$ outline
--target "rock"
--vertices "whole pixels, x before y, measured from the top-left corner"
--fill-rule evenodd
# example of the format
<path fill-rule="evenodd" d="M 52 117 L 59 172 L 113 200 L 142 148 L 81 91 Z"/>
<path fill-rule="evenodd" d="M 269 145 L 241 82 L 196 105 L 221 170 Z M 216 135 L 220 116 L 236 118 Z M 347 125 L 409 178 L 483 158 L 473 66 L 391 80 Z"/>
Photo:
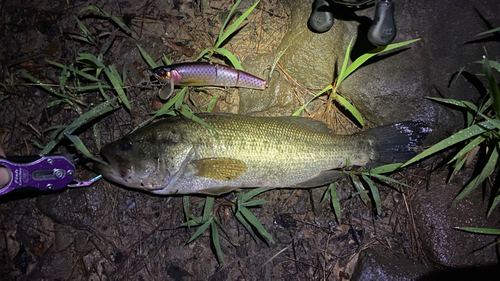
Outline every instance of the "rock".
<path fill-rule="evenodd" d="M 375 250 L 370 248 L 363 251 L 361 253 L 351 280 L 383 280 L 387 281 L 394 280 L 402 281 L 407 280 L 420 280 L 419 277 L 430 272 L 432 269 L 420 263 L 400 257 L 396 257 L 391 253 L 381 250 Z"/>
<path fill-rule="evenodd" d="M 95 218 L 103 218 L 105 214 L 109 211 L 105 190 L 95 185 L 87 188 L 73 189 L 67 189 L 60 193 L 42 195 L 37 198 L 36 207 L 46 215 L 57 223 L 73 227 L 77 229 L 90 229 L 99 221 Z"/>
<path fill-rule="evenodd" d="M 465 184 L 458 178 L 446 185 L 447 171 L 436 171 L 431 175 L 428 190 L 418 190 L 412 204 L 415 215 L 416 228 L 419 232 L 420 242 L 427 257 L 432 261 L 442 266 L 453 268 L 471 266 L 480 266 L 498 263 L 495 247 L 485 248 L 494 241 L 496 237 L 474 234 L 456 230 L 453 227 L 467 227 L 500 228 L 500 213 L 496 210 L 487 219 L 488 201 L 483 198 L 482 189 L 478 187 L 455 205 L 450 204 Z"/>
<path fill-rule="evenodd" d="M 277 65 L 273 73 L 267 89 L 261 91 L 257 90 L 244 89 L 240 89 L 239 114 L 248 115 L 260 116 L 271 112 L 275 115 L 290 115 L 299 108 L 299 104 L 296 98 L 293 90 L 290 84 L 285 78 L 283 74 L 277 72 Z M 262 54 L 246 59 L 242 65 L 244 67 L 245 71 L 267 80 L 269 72 L 259 73 L 268 68 L 273 64 L 274 58 L 274 54 Z"/>
<path fill-rule="evenodd" d="M 492 50 L 494 42 L 483 42 L 479 44 L 466 44 L 476 38 L 475 35 L 488 29 L 485 25 L 485 20 L 497 27 L 500 23 L 498 19 L 499 7 L 496 1 L 475 0 L 471 1 L 416 1 L 404 0 L 395 2 L 395 18 L 398 31 L 394 43 L 420 38 L 421 40 L 408 46 L 409 49 L 397 51 L 374 60 L 356 71 L 341 84 L 340 90 L 368 120 L 378 125 L 412 119 L 424 120 L 438 129 L 428 138 L 430 144 L 442 139 L 462 125 L 463 117 L 461 112 L 449 109 L 441 104 L 425 99 L 430 96 L 469 100 L 473 100 L 479 96 L 476 89 L 461 76 L 455 85 L 448 87 L 453 75 L 463 66 L 468 65 L 468 71 L 472 68 L 469 64 L 474 61 L 480 60 L 484 54 L 483 45 Z M 370 48 L 357 43 L 352 53 L 360 55 Z M 356 13 L 362 16 L 372 17 L 373 9 L 367 9 Z M 357 42 L 367 34 L 359 32 Z M 481 71 L 478 65 L 477 72 Z M 358 56 L 350 58 L 354 60 Z M 459 16 L 459 21 L 455 20 Z"/>
<path fill-rule="evenodd" d="M 283 0 L 284 5 L 289 6 L 291 10 L 291 22 L 289 30 L 282 40 L 278 48 L 278 52 L 287 49 L 280 61 L 287 73 L 300 83 L 310 87 L 323 88 L 333 82 L 334 75 L 340 66 L 350 39 L 354 36 L 356 29 L 354 25 L 344 21 L 336 20 L 332 28 L 328 31 L 324 33 L 314 33 L 308 27 L 308 20 L 311 14 L 313 0 L 305 1 Z M 346 36 L 346 34 L 353 34 L 353 36 Z"/>

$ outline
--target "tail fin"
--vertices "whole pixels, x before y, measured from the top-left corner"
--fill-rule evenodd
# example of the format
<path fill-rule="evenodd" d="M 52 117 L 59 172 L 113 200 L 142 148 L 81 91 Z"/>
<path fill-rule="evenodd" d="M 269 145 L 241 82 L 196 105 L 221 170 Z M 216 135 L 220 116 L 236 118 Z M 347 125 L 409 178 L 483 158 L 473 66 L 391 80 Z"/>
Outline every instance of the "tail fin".
<path fill-rule="evenodd" d="M 428 133 L 432 131 L 423 121 L 405 121 L 398 123 L 383 126 L 367 130 L 359 133 L 363 135 L 369 136 L 372 141 L 372 147 L 374 151 L 375 159 L 371 160 L 384 164 L 399 163 L 403 163 L 409 160 L 416 155 L 416 147 L 422 145 Z"/>

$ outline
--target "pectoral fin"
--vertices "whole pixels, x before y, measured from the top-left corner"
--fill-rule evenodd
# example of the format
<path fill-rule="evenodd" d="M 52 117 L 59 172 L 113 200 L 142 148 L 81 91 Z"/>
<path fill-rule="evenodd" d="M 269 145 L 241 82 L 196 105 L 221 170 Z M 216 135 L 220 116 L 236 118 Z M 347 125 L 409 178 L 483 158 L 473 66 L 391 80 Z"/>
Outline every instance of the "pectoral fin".
<path fill-rule="evenodd" d="M 190 163 L 198 170 L 197 176 L 217 180 L 226 181 L 230 182 L 235 180 L 239 178 L 246 172 L 247 168 L 246 164 L 240 160 L 229 158 L 203 158 L 205 159 L 194 160 Z"/>

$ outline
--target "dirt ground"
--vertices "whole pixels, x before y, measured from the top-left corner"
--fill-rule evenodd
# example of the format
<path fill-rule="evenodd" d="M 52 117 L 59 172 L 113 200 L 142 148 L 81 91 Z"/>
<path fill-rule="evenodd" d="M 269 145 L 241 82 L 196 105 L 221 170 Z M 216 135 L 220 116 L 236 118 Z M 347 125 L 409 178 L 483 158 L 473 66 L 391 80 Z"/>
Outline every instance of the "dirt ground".
<path fill-rule="evenodd" d="M 0 275 L 9 280 L 46 279 L 57 280 L 201 280 L 255 280 L 259 279 L 308 280 L 336 280 L 349 279 L 361 250 L 370 247 L 386 248 L 399 256 L 424 261 L 412 217 L 410 202 L 416 189 L 379 184 L 383 206 L 382 215 L 374 217 L 372 206 L 365 206 L 358 197 L 350 197 L 354 190 L 347 179 L 337 184 L 343 214 L 338 224 L 328 200 L 320 202 L 326 187 L 307 190 L 275 190 L 260 195 L 269 203 L 251 210 L 275 240 L 276 244 L 253 240 L 231 213 L 230 197 L 217 199 L 215 212 L 226 231 L 219 230 L 224 262 L 220 264 L 215 256 L 208 231 L 190 244 L 185 244 L 197 229 L 179 226 L 185 221 L 181 197 L 162 197 L 119 187 L 102 180 L 90 188 L 70 189 L 50 194 L 17 194 L 0 197 Z M 160 65 L 163 52 L 172 62 L 193 61 L 205 47 L 213 46 L 221 25 L 232 5 L 232 1 L 156 1 L 152 0 L 112 1 L 2 1 L 0 9 L 2 34 L 0 79 L 5 85 L 6 98 L 0 102 L 0 131 L 1 143 L 9 155 L 34 155 L 40 152 L 38 144 L 47 144 L 51 133 L 44 130 L 54 125 L 69 124 L 80 115 L 74 110 L 62 105 L 46 108 L 56 98 L 22 77 L 21 69 L 58 89 L 61 69 L 49 65 L 45 60 L 52 60 L 68 65 L 72 65 L 77 54 L 84 52 L 96 54 L 110 36 L 117 36 L 103 60 L 106 65 L 114 64 L 120 73 L 125 65 L 127 73 L 127 95 L 132 104 L 130 113 L 123 108 L 99 120 L 100 141 L 104 144 L 123 136 L 149 117 L 148 113 L 157 109 L 159 88 L 151 84 L 149 68 L 140 55 L 135 44 L 141 45 Z M 289 14 L 279 0 L 261 1 L 248 19 L 245 26 L 224 46 L 243 62 L 248 56 L 274 51 L 287 29 Z M 96 13 L 86 12 L 79 18 L 99 39 L 95 46 L 70 39 L 71 34 L 82 34 L 74 20 L 80 10 L 91 4 L 126 20 L 133 33 L 130 37 Z M 203 109 L 214 95 L 219 95 L 214 111 L 234 111 L 238 103 L 237 90 L 209 88 L 191 92 L 192 101 L 185 100 L 195 111 L 194 102 Z M 425 186 L 429 173 L 426 168 L 395 176 L 413 186 Z M 92 126 L 82 128 L 79 136 L 95 156 L 99 152 Z M 78 96 L 86 104 L 103 102 L 100 93 Z M 191 196 L 191 213 L 201 214 L 201 197 Z M 53 152 L 62 153 L 77 153 L 67 141 Z M 78 178 L 87 179 L 95 174 L 79 165 Z M 243 1 L 239 14 L 254 3 Z M 7 83 L 12 75 L 15 83 Z"/>

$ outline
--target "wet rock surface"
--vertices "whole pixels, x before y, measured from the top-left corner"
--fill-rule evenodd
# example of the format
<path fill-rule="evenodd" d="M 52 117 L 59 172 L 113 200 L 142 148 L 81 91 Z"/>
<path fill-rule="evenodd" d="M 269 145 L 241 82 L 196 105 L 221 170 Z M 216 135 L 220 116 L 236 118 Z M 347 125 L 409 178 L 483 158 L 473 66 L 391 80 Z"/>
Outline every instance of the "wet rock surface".
<path fill-rule="evenodd" d="M 409 280 L 419 280 L 419 278 L 431 272 L 433 268 L 412 260 L 407 259 L 404 257 L 396 257 L 393 253 L 379 249 L 367 249 L 360 253 L 360 256 L 351 280 L 357 280 L 361 281 L 368 280 L 402 280 L 400 281 Z"/>
<path fill-rule="evenodd" d="M 487 197 L 479 187 L 455 204 L 451 204 L 468 180 L 459 177 L 455 178 L 451 183 L 447 184 L 447 171 L 442 170 L 432 174 L 427 190 L 422 190 L 417 193 L 413 202 L 415 214 L 415 220 L 422 246 L 429 259 L 440 266 L 449 267 L 466 267 L 498 264 L 497 247 L 487 247 L 497 238 L 487 235 L 478 235 L 454 229 L 456 227 L 500 228 L 500 213 L 497 208 L 487 219 L 488 204 Z"/>

